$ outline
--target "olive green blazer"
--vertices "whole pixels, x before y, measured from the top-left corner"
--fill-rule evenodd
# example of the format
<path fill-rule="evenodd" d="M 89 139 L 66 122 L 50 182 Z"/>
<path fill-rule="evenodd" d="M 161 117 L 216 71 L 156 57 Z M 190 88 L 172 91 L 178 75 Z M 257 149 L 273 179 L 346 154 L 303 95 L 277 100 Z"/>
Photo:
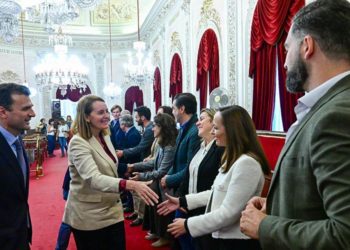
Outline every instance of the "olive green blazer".
<path fill-rule="evenodd" d="M 260 225 L 259 230 L 260 243 L 263 249 L 273 250 L 292 249 L 318 250 L 325 249 L 350 249 L 350 75 L 335 84 L 312 108 L 292 134 L 280 154 L 275 170 L 267 200 L 267 216 Z"/>

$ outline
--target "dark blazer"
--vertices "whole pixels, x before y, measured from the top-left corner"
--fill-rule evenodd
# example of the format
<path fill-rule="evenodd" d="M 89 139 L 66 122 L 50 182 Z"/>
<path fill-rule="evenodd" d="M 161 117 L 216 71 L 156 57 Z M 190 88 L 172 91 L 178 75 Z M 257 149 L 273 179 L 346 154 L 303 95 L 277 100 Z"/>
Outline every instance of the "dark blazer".
<path fill-rule="evenodd" d="M 29 213 L 28 198 L 29 174 L 29 166 L 26 154 L 24 154 L 27 167 L 26 177 L 26 187 L 24 184 L 24 180 L 22 171 L 16 156 L 0 131 L 0 210 L 0 250 L 12 250 L 25 249 L 24 247 L 30 242 L 32 233 Z M 29 220 L 29 229 L 28 226 L 28 218 Z"/>
<path fill-rule="evenodd" d="M 150 154 L 151 147 L 154 140 L 154 134 L 152 130 L 153 124 L 153 122 L 150 122 L 145 128 L 145 130 L 142 136 L 140 143 L 136 146 L 123 150 L 123 156 L 127 159 L 134 157 L 136 156 L 134 155 L 140 155 L 140 159 L 141 161 L 145 158 L 149 156 Z"/>
<path fill-rule="evenodd" d="M 176 149 L 174 163 L 172 167 L 169 171 L 166 180 L 166 184 L 168 188 L 173 188 L 175 193 L 183 180 L 189 164 L 192 159 L 198 150 L 200 145 L 200 138 L 198 135 L 198 129 L 196 125 L 197 120 L 197 116 L 195 113 L 191 118 L 181 134 L 179 133 L 177 140 L 177 147 Z"/>
<path fill-rule="evenodd" d="M 338 82 L 323 96 L 313 106 L 290 136 L 281 152 L 276 166 L 267 200 L 267 216 L 259 226 L 259 238 L 262 248 L 271 250 L 290 249 L 350 249 L 350 98 L 350 75 Z"/>
<path fill-rule="evenodd" d="M 118 119 L 114 126 L 113 126 L 111 121 L 110 125 L 110 129 L 111 135 L 110 134 L 111 141 L 115 149 L 121 149 L 121 145 L 123 142 L 125 134 L 124 133 L 121 129 L 119 120 Z"/>
<path fill-rule="evenodd" d="M 123 144 L 123 150 L 124 148 L 126 149 L 135 147 L 139 144 L 141 140 L 141 136 L 139 132 L 135 127 L 131 127 L 127 133 L 126 132 Z M 133 163 L 138 162 L 142 159 L 140 159 L 141 154 L 140 153 L 136 153 L 131 157 L 127 158 L 123 156 L 119 161 L 118 171 L 118 175 L 122 177 L 123 177 L 126 171 L 127 167 L 127 163 Z"/>
<path fill-rule="evenodd" d="M 218 169 L 220 168 L 221 164 L 221 159 L 224 151 L 224 147 L 218 147 L 214 141 L 209 150 L 201 162 L 198 168 L 197 185 L 197 193 L 208 190 L 210 190 L 213 183 L 218 173 Z M 190 175 L 189 171 L 189 167 L 188 167 L 183 181 L 180 187 L 179 194 L 181 196 L 188 194 L 189 182 Z M 204 214 L 205 210 L 205 207 L 202 207 L 189 211 L 189 216 L 193 216 L 197 215 Z"/>

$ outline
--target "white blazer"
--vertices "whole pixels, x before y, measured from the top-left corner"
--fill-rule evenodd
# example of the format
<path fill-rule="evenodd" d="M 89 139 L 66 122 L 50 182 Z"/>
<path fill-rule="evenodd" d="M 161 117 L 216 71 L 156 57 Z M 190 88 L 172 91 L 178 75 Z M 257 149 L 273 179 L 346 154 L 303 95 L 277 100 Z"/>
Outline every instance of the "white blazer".
<path fill-rule="evenodd" d="M 123 220 L 123 212 L 119 194 L 119 184 L 120 180 L 117 173 L 118 162 L 114 163 L 108 155 L 95 137 L 91 137 L 88 141 L 78 135 L 74 135 L 69 144 L 68 154 L 69 160 L 69 168 L 71 177 L 70 190 L 66 204 L 63 219 L 62 221 L 76 229 L 83 230 L 97 230 L 114 224 Z M 117 161 L 117 157 L 109 136 L 105 136 L 104 138 L 109 149 Z"/>
<path fill-rule="evenodd" d="M 198 216 L 190 217 L 187 222 L 190 235 L 196 237 L 211 233 L 213 238 L 230 239 L 250 239 L 240 231 L 240 220 L 241 214 L 250 198 L 260 194 L 263 188 L 264 182 L 264 175 L 260 165 L 255 159 L 247 155 L 242 155 L 231 167 L 229 171 L 224 174 L 221 167 L 211 189 L 199 193 L 186 195 L 187 206 L 190 210 L 207 205 L 206 213 Z M 210 197 L 212 197 L 211 207 L 209 210 Z"/>

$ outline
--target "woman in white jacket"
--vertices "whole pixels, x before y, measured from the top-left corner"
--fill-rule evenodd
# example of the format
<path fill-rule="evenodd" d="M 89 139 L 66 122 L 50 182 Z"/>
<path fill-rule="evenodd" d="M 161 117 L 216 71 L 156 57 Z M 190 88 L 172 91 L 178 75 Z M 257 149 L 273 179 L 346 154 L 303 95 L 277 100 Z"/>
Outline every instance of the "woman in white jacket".
<path fill-rule="evenodd" d="M 205 214 L 184 219 L 176 219 L 173 223 L 168 226 L 168 231 L 177 237 L 187 232 L 193 237 L 197 237 L 205 234 L 212 233 L 213 241 L 215 245 L 215 249 L 247 249 L 251 250 L 260 249 L 258 241 L 249 238 L 242 233 L 241 234 L 239 222 L 241 214 L 250 198 L 261 193 L 264 183 L 264 174 L 268 174 L 269 170 L 267 161 L 257 137 L 254 125 L 247 111 L 239 106 L 236 105 L 228 107 L 222 108 L 215 114 L 213 131 L 217 145 L 225 147 L 225 151 L 222 160 L 222 165 L 211 189 L 195 194 L 191 194 L 178 198 L 168 196 L 169 199 L 158 206 L 158 212 L 161 214 L 166 214 L 180 207 L 189 210 L 204 206 L 206 206 L 206 210 Z M 208 250 L 213 246 L 208 246 Z"/>

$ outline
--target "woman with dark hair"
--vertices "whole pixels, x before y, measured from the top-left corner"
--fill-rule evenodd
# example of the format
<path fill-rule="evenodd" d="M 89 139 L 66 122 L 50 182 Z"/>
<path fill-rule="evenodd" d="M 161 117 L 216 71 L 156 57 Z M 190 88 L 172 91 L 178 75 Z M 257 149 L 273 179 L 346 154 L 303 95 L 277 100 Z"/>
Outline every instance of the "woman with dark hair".
<path fill-rule="evenodd" d="M 174 157 L 176 146 L 175 148 L 176 142 L 177 132 L 175 120 L 170 115 L 163 113 L 165 114 L 158 114 L 154 119 L 154 126 L 153 128 L 154 136 L 158 141 L 159 148 L 156 156 L 154 160 L 150 160 L 146 162 L 141 162 L 133 164 L 128 164 L 128 172 L 133 173 L 134 177 L 130 178 L 133 180 L 144 181 L 153 180 L 152 189 L 157 193 L 161 200 L 165 200 L 165 194 L 163 189 L 161 188 L 160 183 L 161 178 L 165 175 L 173 164 Z M 161 247 L 169 243 L 169 236 L 167 232 L 167 226 L 173 218 L 169 215 L 165 217 L 157 215 L 156 207 L 150 205 L 149 221 L 150 225 L 150 233 L 160 239 L 151 246 Z"/>
<path fill-rule="evenodd" d="M 118 162 L 115 151 L 110 139 L 109 130 L 110 115 L 107 106 L 102 98 L 92 95 L 87 95 L 80 99 L 78 103 L 76 119 L 73 124 L 73 130 L 75 133 L 69 144 L 68 159 L 69 170 L 71 178 L 69 194 L 66 204 L 63 218 L 63 222 L 71 226 L 72 230 L 78 250 L 102 249 L 107 250 L 125 250 L 125 237 L 123 211 L 120 199 L 120 192 L 124 190 L 132 190 L 138 193 L 141 198 L 148 204 L 153 204 L 158 202 L 158 196 L 148 187 L 146 183 L 130 180 L 126 180 L 119 178 L 117 172 Z"/>
<path fill-rule="evenodd" d="M 206 206 L 205 214 L 184 219 L 178 219 L 168 226 L 168 230 L 176 237 L 188 232 L 193 237 L 198 237 L 212 232 L 212 237 L 217 249 L 221 250 L 230 249 L 247 249 L 251 250 L 260 249 L 259 241 L 248 238 L 240 230 L 240 216 L 250 198 L 260 194 L 263 188 L 264 182 L 264 174 L 268 174 L 269 168 L 267 161 L 257 137 L 255 127 L 252 120 L 247 111 L 238 105 L 228 107 L 222 108 L 215 114 L 213 131 L 217 145 L 225 147 L 225 151 L 221 163 L 221 167 L 218 174 L 215 179 L 211 190 L 204 191 L 196 194 L 191 194 L 178 198 L 168 196 L 169 199 L 158 206 L 158 212 L 161 214 L 166 214 L 180 207 L 190 210 L 200 207 Z"/>

